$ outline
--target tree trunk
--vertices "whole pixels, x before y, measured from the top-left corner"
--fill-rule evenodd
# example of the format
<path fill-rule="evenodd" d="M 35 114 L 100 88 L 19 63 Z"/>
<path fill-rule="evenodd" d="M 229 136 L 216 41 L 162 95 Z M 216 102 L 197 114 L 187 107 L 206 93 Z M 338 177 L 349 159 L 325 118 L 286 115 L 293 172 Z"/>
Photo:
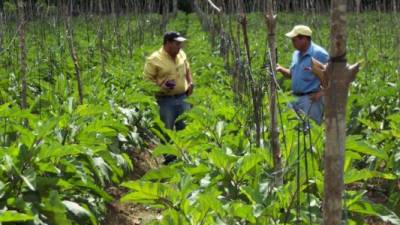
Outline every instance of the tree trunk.
<path fill-rule="evenodd" d="M 397 55 L 396 53 L 397 69 L 397 73 L 399 78 L 397 79 L 400 79 L 400 28 L 399 24 L 400 22 L 400 18 L 398 14 L 397 15 L 397 10 L 396 1 L 394 0 L 392 1 L 393 7 L 393 14 L 396 22 L 395 24 L 397 25 L 397 29 L 395 29 L 397 34 L 396 40 L 395 44 L 396 42 Z"/>
<path fill-rule="evenodd" d="M 197 2 L 197 0 L 193 0 L 191 1 L 192 7 L 197 15 L 200 19 L 203 30 L 207 31 L 209 27 L 210 22 L 207 16 L 200 8 Z"/>
<path fill-rule="evenodd" d="M 69 47 L 69 51 L 74 64 L 75 74 L 77 82 L 79 98 L 79 104 L 83 104 L 83 90 L 80 73 L 80 68 L 73 41 L 73 37 L 70 19 L 70 11 L 67 6 L 67 0 L 64 0 L 62 4 L 63 10 L 63 15 L 65 30 L 65 35 L 67 39 Z"/>
<path fill-rule="evenodd" d="M 360 13 L 361 7 L 361 0 L 356 0 L 356 10 L 357 14 Z"/>
<path fill-rule="evenodd" d="M 173 8 L 172 12 L 174 17 L 176 17 L 178 12 L 178 0 L 173 0 Z"/>
<path fill-rule="evenodd" d="M 275 182 L 276 186 L 281 186 L 283 183 L 281 157 L 279 142 L 279 133 L 277 121 L 277 110 L 276 95 L 275 70 L 277 62 L 276 61 L 275 33 L 276 29 L 276 16 L 273 11 L 273 0 L 267 0 L 267 8 L 268 12 L 266 16 L 266 20 L 268 31 L 268 46 L 270 58 L 270 87 L 270 100 L 269 98 L 270 120 L 271 125 L 270 134 L 271 137 L 270 142 L 273 154 L 274 168 L 276 174 L 275 177 Z"/>
<path fill-rule="evenodd" d="M 245 48 L 246 54 L 247 79 L 248 80 L 251 93 L 252 102 L 253 106 L 253 120 L 255 124 L 256 130 L 256 146 L 259 147 L 261 146 L 262 131 L 261 128 L 262 120 L 261 122 L 262 114 L 261 108 L 262 106 L 262 97 L 260 89 L 261 86 L 257 86 L 254 79 L 253 75 L 251 53 L 248 36 L 247 27 L 248 21 L 245 12 L 244 6 L 245 5 L 241 4 L 240 9 L 241 13 L 240 18 L 240 22 L 242 26 L 243 36 L 243 40 Z"/>
<path fill-rule="evenodd" d="M 5 26 L 4 17 L 3 13 L 0 13 L 0 49 L 3 49 L 4 37 L 4 32 Z"/>
<path fill-rule="evenodd" d="M 331 32 L 330 61 L 326 70 L 326 76 L 328 80 L 328 86 L 326 90 L 325 116 L 326 132 L 325 163 L 325 170 L 324 199 L 323 203 L 324 221 L 324 225 L 340 225 L 342 216 L 342 193 L 344 188 L 343 175 L 343 167 L 346 131 L 346 105 L 348 96 L 348 92 L 350 84 L 355 78 L 359 65 L 357 64 L 351 66 L 347 65 L 346 54 L 346 41 L 347 37 L 346 30 L 346 8 L 347 0 L 337 0 L 331 2 Z"/>
<path fill-rule="evenodd" d="M 166 31 L 166 27 L 169 19 L 169 1 L 167 0 L 162 0 L 161 3 L 162 11 L 162 15 L 160 23 L 160 29 L 161 33 L 164 33 Z"/>
<path fill-rule="evenodd" d="M 104 12 L 103 11 L 103 0 L 99 0 L 98 3 L 98 8 L 100 13 Z"/>
<path fill-rule="evenodd" d="M 26 62 L 27 54 L 27 50 L 25 44 L 25 27 L 26 23 L 25 18 L 25 12 L 24 1 L 20 0 L 18 0 L 17 3 L 18 15 L 19 19 L 18 26 L 19 26 L 18 33 L 19 37 L 20 57 L 20 67 L 21 89 L 21 101 L 20 105 L 22 109 L 28 108 L 27 107 L 27 66 Z"/>
<path fill-rule="evenodd" d="M 94 0 L 90 0 L 90 12 L 91 14 L 94 13 Z"/>

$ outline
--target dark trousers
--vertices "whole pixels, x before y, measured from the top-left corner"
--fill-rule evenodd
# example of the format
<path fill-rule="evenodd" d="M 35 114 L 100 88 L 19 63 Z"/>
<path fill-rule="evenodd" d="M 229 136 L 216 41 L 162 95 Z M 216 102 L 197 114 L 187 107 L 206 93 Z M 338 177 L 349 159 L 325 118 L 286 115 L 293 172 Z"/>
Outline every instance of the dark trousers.
<path fill-rule="evenodd" d="M 172 96 L 157 96 L 157 102 L 159 106 L 159 111 L 161 120 L 162 120 L 165 125 L 166 128 L 169 129 L 173 130 L 174 128 L 177 130 L 181 130 L 185 128 L 185 124 L 182 120 L 176 121 L 177 117 L 187 110 L 191 108 L 189 104 L 184 101 L 187 97 L 185 93 L 183 94 Z"/>
<path fill-rule="evenodd" d="M 172 130 L 175 128 L 175 130 L 181 130 L 185 128 L 185 123 L 181 120 L 176 120 L 182 113 L 190 108 L 190 106 L 185 100 L 187 97 L 185 93 L 180 95 L 170 96 L 157 96 L 157 101 L 159 108 L 160 117 L 164 124 L 166 128 Z M 164 164 L 168 164 L 176 159 L 176 156 L 172 155 L 164 155 L 165 160 Z"/>

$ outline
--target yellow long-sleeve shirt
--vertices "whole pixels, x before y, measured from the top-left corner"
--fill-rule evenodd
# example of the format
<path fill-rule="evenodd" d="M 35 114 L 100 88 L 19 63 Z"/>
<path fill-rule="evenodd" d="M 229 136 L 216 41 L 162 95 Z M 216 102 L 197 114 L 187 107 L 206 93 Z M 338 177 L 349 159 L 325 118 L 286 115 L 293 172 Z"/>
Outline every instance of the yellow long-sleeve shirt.
<path fill-rule="evenodd" d="M 181 49 L 174 60 L 162 47 L 161 49 L 153 53 L 147 58 L 144 69 L 144 77 L 152 81 L 157 84 L 161 89 L 157 95 L 165 95 L 170 96 L 175 95 L 182 94 L 186 92 L 189 86 L 186 76 L 190 69 L 189 63 L 187 61 L 186 55 Z M 175 80 L 176 86 L 172 89 L 167 89 L 161 88 L 167 80 Z"/>

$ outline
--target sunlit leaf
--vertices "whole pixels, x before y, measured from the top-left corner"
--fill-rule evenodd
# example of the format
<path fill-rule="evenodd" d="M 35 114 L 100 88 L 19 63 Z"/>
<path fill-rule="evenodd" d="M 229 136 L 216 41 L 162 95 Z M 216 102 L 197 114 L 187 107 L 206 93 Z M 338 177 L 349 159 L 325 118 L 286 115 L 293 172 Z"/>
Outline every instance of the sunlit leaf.
<path fill-rule="evenodd" d="M 365 169 L 361 170 L 351 169 L 350 169 L 345 173 L 344 178 L 344 182 L 345 184 L 349 184 L 358 181 L 362 180 L 366 180 L 377 177 L 391 180 L 398 178 L 393 174 L 389 173 L 384 173 L 376 171 L 372 171 Z"/>
<path fill-rule="evenodd" d="M 388 157 L 387 153 L 374 147 L 370 145 L 365 142 L 361 141 L 354 137 L 350 136 L 347 138 L 346 145 L 346 149 L 350 149 L 350 150 L 369 155 L 375 156 L 384 160 L 386 160 L 389 158 Z"/>
<path fill-rule="evenodd" d="M 161 168 L 154 170 L 152 170 L 146 173 L 143 178 L 151 180 L 151 179 L 155 179 L 155 180 L 159 179 L 170 178 L 174 176 L 177 172 L 177 170 L 173 168 L 169 167 L 161 167 Z"/>
<path fill-rule="evenodd" d="M 97 224 L 95 217 L 94 217 L 90 211 L 84 208 L 78 204 L 78 203 L 66 200 L 62 201 L 62 202 L 68 210 L 68 211 L 72 212 L 75 216 L 80 217 L 89 217 L 91 220 L 92 224 Z"/>
<path fill-rule="evenodd" d="M 175 148 L 171 145 L 159 145 L 154 149 L 153 153 L 155 156 L 159 156 L 165 154 L 174 155 L 178 157 L 181 157 L 181 154 L 179 150 Z"/>
<path fill-rule="evenodd" d="M 0 213 L 0 222 L 22 222 L 29 221 L 33 220 L 34 217 L 31 215 L 26 214 L 17 212 L 18 211 L 9 210 L 11 211 L 5 211 L 1 210 Z"/>
<path fill-rule="evenodd" d="M 395 213 L 383 206 L 379 204 L 376 204 L 365 201 L 357 201 L 359 202 L 353 204 L 348 207 L 348 211 L 355 212 L 367 215 L 375 216 L 379 217 L 382 221 L 387 222 L 389 222 L 393 224 L 400 224 L 400 219 Z"/>

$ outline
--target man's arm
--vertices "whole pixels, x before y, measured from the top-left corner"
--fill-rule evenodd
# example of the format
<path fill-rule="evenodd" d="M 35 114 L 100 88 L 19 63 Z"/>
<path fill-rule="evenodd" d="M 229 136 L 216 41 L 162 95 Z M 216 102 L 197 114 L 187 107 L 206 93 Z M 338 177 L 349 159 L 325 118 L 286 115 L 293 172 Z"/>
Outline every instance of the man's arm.
<path fill-rule="evenodd" d="M 290 69 L 283 67 L 278 64 L 277 65 L 276 71 L 281 73 L 285 78 L 290 79 L 291 79 L 291 73 Z"/>
<path fill-rule="evenodd" d="M 189 96 L 191 95 L 193 91 L 193 86 L 194 88 L 193 83 L 192 74 L 188 63 L 186 62 L 188 61 L 185 61 L 186 71 L 186 75 L 185 73 L 186 80 L 189 86 L 187 91 L 187 95 Z"/>
<path fill-rule="evenodd" d="M 167 86 L 166 82 L 158 78 L 158 69 L 157 67 L 151 60 L 147 59 L 144 68 L 144 73 L 143 71 L 144 77 L 144 78 L 148 80 L 153 82 L 156 85 L 165 91 L 167 91 L 173 89 L 174 84 L 171 88 L 171 86 Z"/>
<path fill-rule="evenodd" d="M 187 68 L 186 73 L 185 77 L 186 76 L 187 83 L 190 85 L 192 85 L 193 81 L 192 78 L 192 74 L 189 68 Z"/>
<path fill-rule="evenodd" d="M 157 73 L 156 68 L 149 60 L 146 60 L 146 62 L 144 68 L 143 74 L 145 79 L 152 81 L 158 85 L 157 83 L 156 74 Z"/>

